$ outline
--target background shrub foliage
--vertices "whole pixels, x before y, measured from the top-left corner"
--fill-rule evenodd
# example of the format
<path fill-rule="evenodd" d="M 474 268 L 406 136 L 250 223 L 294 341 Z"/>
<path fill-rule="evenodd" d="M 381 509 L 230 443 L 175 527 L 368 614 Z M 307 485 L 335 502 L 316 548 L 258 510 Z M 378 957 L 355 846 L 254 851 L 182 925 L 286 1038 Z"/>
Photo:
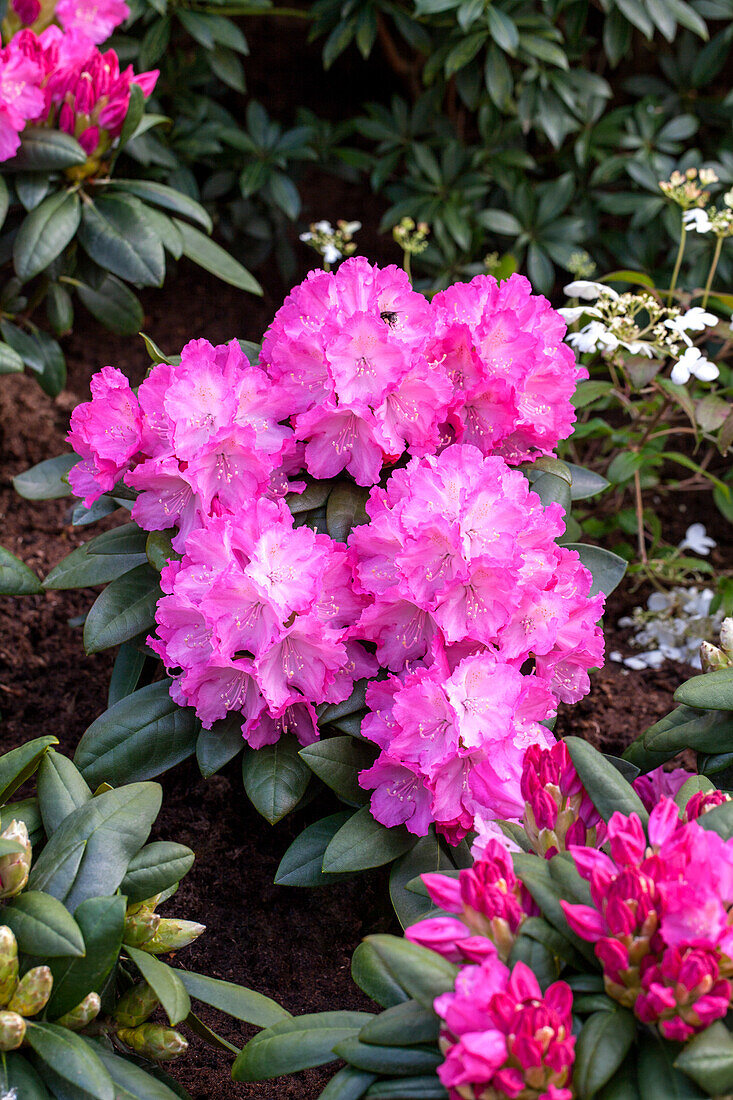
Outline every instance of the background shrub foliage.
<path fill-rule="evenodd" d="M 483 269 L 487 252 L 510 253 L 540 290 L 548 291 L 582 245 L 600 265 L 670 270 L 677 212 L 667 210 L 657 184 L 677 165 L 715 163 L 722 185 L 733 183 L 730 122 L 733 103 L 722 79 L 733 39 L 733 0 L 495 0 L 487 5 L 480 0 L 318 0 L 306 9 L 276 8 L 269 0 L 177 6 L 164 0 L 137 0 L 124 34 L 113 39 L 125 60 L 164 70 L 155 97 L 175 124 L 140 136 L 129 149 L 151 175 L 171 178 L 208 202 L 226 200 L 225 229 L 244 233 L 249 253 L 261 261 L 282 222 L 300 217 L 298 180 L 304 160 L 366 180 L 391 203 L 381 226 L 388 230 L 405 215 L 431 223 L 431 245 L 419 260 L 419 271 L 440 286 Z M 333 125 L 301 109 L 299 117 L 274 120 L 253 101 L 244 111 L 246 30 L 251 18 L 277 15 L 299 20 L 304 35 L 321 42 L 325 70 L 343 54 L 354 67 L 360 58 L 383 73 L 385 61 L 394 72 L 394 81 L 372 81 L 387 92 L 350 123 Z M 353 215 L 356 211 L 321 211 L 318 216 Z M 280 246 L 281 264 L 290 261 Z"/>

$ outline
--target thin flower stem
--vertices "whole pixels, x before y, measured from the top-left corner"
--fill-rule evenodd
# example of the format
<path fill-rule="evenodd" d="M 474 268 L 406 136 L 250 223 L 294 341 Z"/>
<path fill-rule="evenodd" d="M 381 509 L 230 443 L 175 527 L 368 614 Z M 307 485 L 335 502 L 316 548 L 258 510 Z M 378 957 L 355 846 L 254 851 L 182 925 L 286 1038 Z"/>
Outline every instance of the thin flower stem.
<path fill-rule="evenodd" d="M 667 301 L 667 307 L 671 306 L 676 285 L 686 244 L 687 231 L 683 222 L 681 229 L 681 236 L 674 268 L 670 284 Z"/>
<path fill-rule="evenodd" d="M 646 566 L 648 561 L 645 543 L 642 491 L 641 488 L 640 475 L 638 469 L 634 471 L 635 502 L 637 523 L 637 528 L 638 548 L 642 564 Z"/>
<path fill-rule="evenodd" d="M 403 253 L 403 268 L 407 275 L 410 282 L 412 282 L 411 269 L 411 255 L 409 251 L 405 250 Z"/>
<path fill-rule="evenodd" d="M 702 308 L 706 307 L 708 302 L 713 280 L 721 253 L 723 242 L 723 237 L 718 237 L 713 258 L 704 291 L 702 302 Z"/>

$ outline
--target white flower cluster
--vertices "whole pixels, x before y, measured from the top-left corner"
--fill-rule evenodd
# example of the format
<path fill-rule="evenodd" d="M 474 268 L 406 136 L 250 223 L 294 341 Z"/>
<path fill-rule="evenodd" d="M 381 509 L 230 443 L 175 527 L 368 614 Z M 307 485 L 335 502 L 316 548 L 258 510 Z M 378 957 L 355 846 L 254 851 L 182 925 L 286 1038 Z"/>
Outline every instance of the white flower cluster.
<path fill-rule="evenodd" d="M 618 627 L 637 627 L 637 631 L 630 640 L 630 644 L 644 651 L 634 656 L 625 658 L 619 651 L 610 652 L 608 658 L 634 670 L 659 667 L 667 659 L 686 663 L 695 668 L 701 668 L 699 649 L 702 642 L 709 642 L 718 637 L 723 619 L 722 609 L 711 613 L 710 606 L 715 594 L 710 588 L 676 587 L 668 592 L 654 592 L 648 598 L 646 608 L 638 607 L 629 615 L 618 620 Z M 695 523 L 689 527 L 678 549 L 689 550 L 698 555 L 707 556 L 716 543 L 707 533 L 703 524 Z"/>
<path fill-rule="evenodd" d="M 331 265 L 345 257 L 353 254 L 356 247 L 352 242 L 353 237 L 361 227 L 361 223 L 357 221 L 350 222 L 339 220 L 334 228 L 329 221 L 322 220 L 310 225 L 309 231 L 302 234 L 298 237 L 302 242 L 306 243 L 322 256 L 326 264 Z"/>
<path fill-rule="evenodd" d="M 566 285 L 564 291 L 568 297 L 596 303 L 590 306 L 582 305 L 562 308 L 558 311 L 570 325 L 583 317 L 592 318 L 579 331 L 568 333 L 567 342 L 579 352 L 599 352 L 605 356 L 616 359 L 620 349 L 645 358 L 671 358 L 675 360 L 671 374 L 672 382 L 683 386 L 692 376 L 707 383 L 719 377 L 719 369 L 694 345 L 689 332 L 700 332 L 718 323 L 718 317 L 699 306 L 691 307 L 683 313 L 675 307 L 664 307 L 649 292 L 621 293 L 604 284 L 586 280 L 576 280 Z"/>
<path fill-rule="evenodd" d="M 725 207 L 719 208 L 712 205 L 705 208 L 696 207 L 683 212 L 683 221 L 686 228 L 701 234 L 713 233 L 717 237 L 726 238 L 733 235 L 733 188 L 723 196 Z"/>

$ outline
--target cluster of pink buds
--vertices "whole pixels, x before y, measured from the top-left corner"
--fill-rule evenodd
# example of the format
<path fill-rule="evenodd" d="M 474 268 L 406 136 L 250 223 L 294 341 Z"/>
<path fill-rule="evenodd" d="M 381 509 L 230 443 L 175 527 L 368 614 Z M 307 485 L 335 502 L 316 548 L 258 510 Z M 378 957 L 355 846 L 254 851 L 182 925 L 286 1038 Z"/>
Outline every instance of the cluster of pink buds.
<path fill-rule="evenodd" d="M 157 70 L 136 75 L 130 65 L 122 71 L 116 54 L 112 49 L 102 53 L 84 32 L 77 30 L 63 32 L 56 26 L 49 26 L 40 36 L 28 29 L 21 30 L 0 53 L 0 159 L 14 155 L 19 143 L 18 135 L 26 124 L 56 128 L 75 137 L 96 166 L 118 137 L 128 110 L 132 86 L 137 83 L 146 97 L 152 93 L 158 76 Z M 86 165 L 81 174 L 88 174 Z"/>
<path fill-rule="evenodd" d="M 455 991 L 441 995 L 435 1002 L 435 1010 L 443 1021 L 439 1042 L 446 1059 L 437 1071 L 452 1100 L 521 1100 L 571 1100 L 573 1094 L 568 1086 L 575 1055 L 571 1013 L 573 993 L 563 981 L 554 982 L 543 994 L 535 977 L 525 964 L 518 962 L 511 972 L 496 955 L 490 955 L 478 965 L 464 967 L 457 977 Z"/>
<path fill-rule="evenodd" d="M 683 816 L 684 820 L 688 822 L 696 820 L 704 814 L 731 800 L 731 795 L 721 790 L 716 789 L 705 792 L 697 792 L 687 801 Z"/>
<path fill-rule="evenodd" d="M 607 994 L 632 1010 L 643 1022 L 656 1024 L 665 1038 L 681 1042 L 726 1014 L 731 1000 L 733 969 L 733 844 L 689 818 L 698 813 L 706 798 L 697 796 L 685 822 L 673 801 L 664 797 L 649 814 L 648 839 L 637 815 L 613 814 L 608 825 L 609 855 L 590 847 L 571 847 L 578 872 L 589 882 L 593 906 L 561 903 L 571 928 L 582 938 L 595 943 L 595 952 L 603 967 Z"/>
<path fill-rule="evenodd" d="M 431 917 L 417 923 L 406 930 L 407 938 L 438 953 L 454 962 L 477 962 L 497 952 L 501 960 L 507 960 L 526 916 L 536 915 L 538 911 L 529 894 L 515 875 L 511 859 L 505 847 L 498 840 L 490 840 L 481 859 L 471 868 L 461 870 L 457 879 L 438 873 L 424 874 L 422 879 L 432 900 L 441 908 L 457 916 L 453 917 Z"/>
<path fill-rule="evenodd" d="M 536 744 L 530 745 L 525 753 L 521 782 L 521 794 L 525 801 L 523 823 L 528 839 L 537 853 L 549 859 L 558 852 L 565 851 L 569 845 L 594 845 L 602 839 L 604 826 L 600 815 L 591 801 L 576 771 L 564 742 L 559 741 L 549 749 Z"/>

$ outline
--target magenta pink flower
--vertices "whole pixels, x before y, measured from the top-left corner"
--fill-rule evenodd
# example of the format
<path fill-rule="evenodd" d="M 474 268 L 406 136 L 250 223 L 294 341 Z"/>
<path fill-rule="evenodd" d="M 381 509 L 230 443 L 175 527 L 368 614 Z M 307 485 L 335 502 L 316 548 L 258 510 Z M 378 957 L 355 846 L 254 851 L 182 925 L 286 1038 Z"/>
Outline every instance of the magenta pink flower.
<path fill-rule="evenodd" d="M 610 856 L 590 847 L 570 847 L 578 871 L 590 884 L 592 907 L 561 902 L 571 928 L 581 937 L 595 943 L 595 952 L 603 967 L 607 994 L 633 1010 L 643 1022 L 656 1024 L 664 1037 L 682 1041 L 727 1013 L 731 998 L 733 969 L 733 841 L 724 841 L 714 832 L 702 829 L 695 821 L 683 822 L 672 799 L 663 797 L 651 811 L 647 836 L 637 815 L 613 814 L 607 828 Z"/>
<path fill-rule="evenodd" d="M 0 50 L 0 161 L 4 161 L 14 156 L 20 144 L 20 135 L 27 122 L 39 118 L 44 108 L 44 96 L 40 86 L 43 73 L 41 67 L 34 58 L 26 56 L 16 43 L 12 42 Z"/>
<path fill-rule="evenodd" d="M 471 443 L 485 454 L 500 454 L 511 464 L 551 453 L 570 433 L 575 416 L 571 400 L 577 382 L 588 374 L 575 363 L 573 353 L 563 342 L 565 323 L 544 297 L 532 295 L 529 281 L 516 274 L 499 284 L 491 276 L 477 276 L 469 284 L 456 284 L 436 295 L 432 302 L 436 332 L 428 353 L 433 360 L 444 364 L 456 388 L 449 416 L 459 442 Z"/>
<path fill-rule="evenodd" d="M 535 977 L 526 965 L 519 961 L 511 971 L 494 955 L 489 955 L 478 965 L 464 967 L 458 974 L 454 992 L 443 994 L 435 1000 L 435 1010 L 443 1021 L 439 1044 L 446 1059 L 437 1071 L 452 1100 L 481 1100 L 485 1097 L 525 1097 L 535 1100 L 573 1100 L 569 1084 L 575 1055 L 572 1031 L 572 992 L 565 982 L 554 982 L 543 994 Z"/>
<path fill-rule="evenodd" d="M 132 460 L 139 450 L 141 438 L 141 416 L 138 402 L 125 375 L 114 367 L 106 366 L 91 379 L 92 400 L 76 407 L 72 413 L 70 430 L 67 439 L 75 451 L 87 464 L 81 469 L 77 465 L 70 471 L 69 482 L 74 492 L 85 499 L 87 507 L 100 495 L 110 490 L 132 466 Z M 95 488 L 90 492 L 89 475 L 93 478 Z"/>
<path fill-rule="evenodd" d="M 649 811 L 659 802 L 662 797 L 666 797 L 674 799 L 680 789 L 690 777 L 690 773 L 684 769 L 676 768 L 667 771 L 663 765 L 648 773 L 638 776 L 633 782 L 633 787 Z"/>
<path fill-rule="evenodd" d="M 129 6 L 122 0 L 57 0 L 55 13 L 64 31 L 80 31 L 96 44 L 103 42 L 111 35 L 113 30 L 129 16 Z"/>
<path fill-rule="evenodd" d="M 605 835 L 605 826 L 582 784 L 563 741 L 559 741 L 547 750 L 536 744 L 530 745 L 525 753 L 521 781 L 521 792 L 525 802 L 523 820 L 525 831 L 536 852 L 548 859 L 572 845 L 585 845 L 594 846 L 602 841 Z"/>
<path fill-rule="evenodd" d="M 456 914 L 456 918 L 439 916 L 425 919 L 409 927 L 405 934 L 407 938 L 433 950 L 454 962 L 479 962 L 487 955 L 497 953 L 506 963 L 522 924 L 528 915 L 537 915 L 537 909 L 529 895 L 515 875 L 511 859 L 505 847 L 497 840 L 490 840 L 481 857 L 472 868 L 461 870 L 457 878 L 451 878 L 439 873 L 426 874 L 422 876 L 430 897 L 440 909 Z"/>

